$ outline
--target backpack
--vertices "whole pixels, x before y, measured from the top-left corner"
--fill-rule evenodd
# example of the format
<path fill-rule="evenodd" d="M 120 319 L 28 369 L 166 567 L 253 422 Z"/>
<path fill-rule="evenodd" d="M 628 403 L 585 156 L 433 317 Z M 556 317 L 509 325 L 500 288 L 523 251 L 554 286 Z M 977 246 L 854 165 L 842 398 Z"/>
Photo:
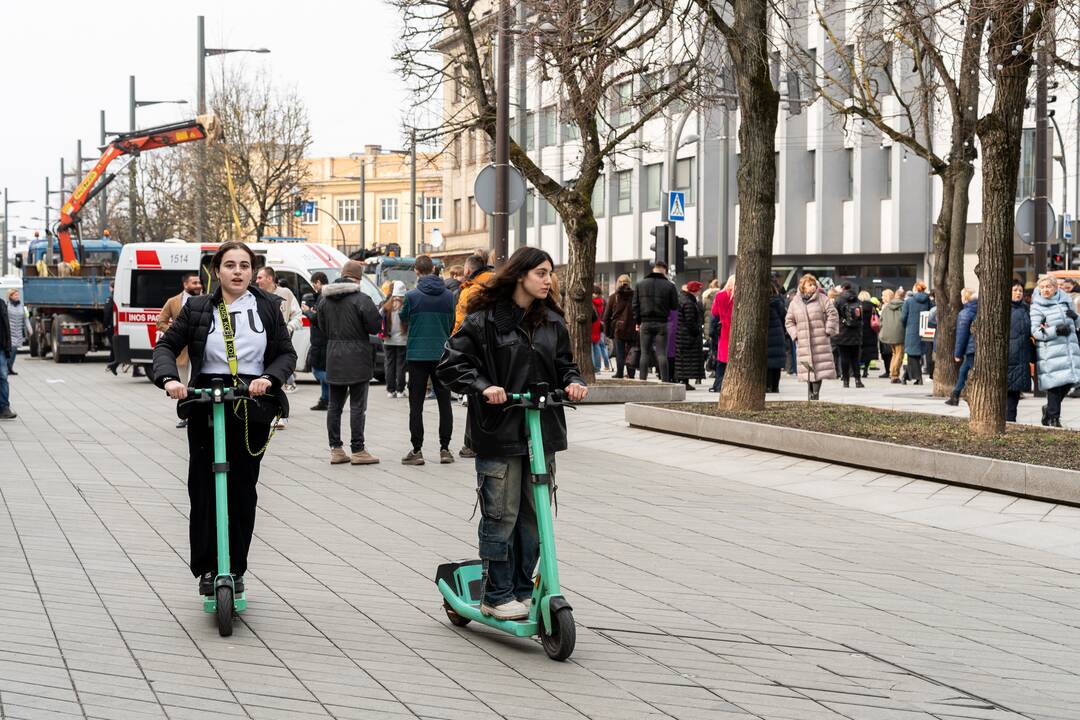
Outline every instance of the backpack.
<path fill-rule="evenodd" d="M 854 328 L 861 327 L 862 323 L 861 317 L 862 311 L 861 303 L 845 302 L 840 305 L 839 312 L 840 320 L 843 326 L 849 328 Z"/>

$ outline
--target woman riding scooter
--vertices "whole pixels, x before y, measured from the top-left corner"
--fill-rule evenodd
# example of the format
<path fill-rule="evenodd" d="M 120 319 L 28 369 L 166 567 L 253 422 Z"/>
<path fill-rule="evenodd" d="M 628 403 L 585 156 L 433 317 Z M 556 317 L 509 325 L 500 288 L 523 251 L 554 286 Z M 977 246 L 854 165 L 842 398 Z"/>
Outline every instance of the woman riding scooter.
<path fill-rule="evenodd" d="M 230 402 L 225 412 L 228 465 L 229 549 L 237 596 L 244 592 L 243 581 L 254 524 L 257 499 L 256 488 L 262 455 L 266 447 L 273 418 L 288 409 L 282 386 L 295 369 L 297 357 L 275 298 L 251 284 L 256 254 L 242 242 L 224 242 L 211 260 L 210 271 L 218 286 L 214 294 L 191 297 L 168 330 L 158 339 L 154 352 L 154 378 L 170 397 L 183 402 L 188 396 L 188 388 L 180 381 L 175 359 L 182 349 L 188 348 L 193 388 L 207 388 L 218 378 L 227 386 L 246 386 L 253 402 Z M 214 488 L 214 435 L 208 421 L 209 405 L 187 405 L 181 409 L 190 413 L 187 429 L 189 449 L 188 491 L 191 504 L 189 527 L 191 552 L 190 567 L 204 596 L 213 594 L 213 582 L 217 567 L 217 551 Z"/>
<path fill-rule="evenodd" d="M 477 491 L 482 515 L 479 526 L 479 554 L 484 563 L 485 589 L 480 612 L 500 620 L 527 618 L 539 548 L 535 509 L 532 505 L 528 442 L 520 409 L 502 410 L 510 394 L 526 392 L 531 383 L 546 383 L 555 388 L 564 388 L 568 401 L 581 401 L 588 391 L 572 358 L 563 312 L 551 295 L 553 261 L 545 251 L 531 247 L 519 248 L 482 288 L 470 298 L 467 317 L 447 343 L 437 371 L 441 380 L 454 392 L 470 395 L 468 419 L 473 449 L 476 453 Z M 567 449 L 566 426 L 563 410 L 555 406 L 541 416 L 543 441 L 550 475 L 554 477 L 554 452 Z"/>

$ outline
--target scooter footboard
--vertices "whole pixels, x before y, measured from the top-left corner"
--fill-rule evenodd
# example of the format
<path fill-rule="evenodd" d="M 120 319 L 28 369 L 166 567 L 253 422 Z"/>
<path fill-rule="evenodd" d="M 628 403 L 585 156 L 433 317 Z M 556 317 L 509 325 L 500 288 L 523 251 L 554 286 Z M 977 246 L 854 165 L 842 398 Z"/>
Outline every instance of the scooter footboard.
<path fill-rule="evenodd" d="M 482 598 L 483 588 L 483 560 L 473 559 L 440 564 L 437 569 L 435 580 L 437 585 L 442 580 L 464 603 L 478 606 Z"/>

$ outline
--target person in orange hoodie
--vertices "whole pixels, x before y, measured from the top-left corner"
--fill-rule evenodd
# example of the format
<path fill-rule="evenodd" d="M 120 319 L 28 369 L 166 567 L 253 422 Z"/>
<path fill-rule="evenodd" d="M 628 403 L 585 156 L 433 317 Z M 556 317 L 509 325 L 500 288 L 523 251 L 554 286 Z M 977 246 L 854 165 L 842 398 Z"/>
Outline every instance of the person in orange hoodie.
<path fill-rule="evenodd" d="M 456 333 L 466 316 L 469 298 L 477 290 L 479 285 L 493 275 L 494 268 L 487 264 L 487 259 L 481 255 L 475 254 L 466 259 L 464 263 L 465 276 L 460 285 L 455 310 L 455 323 L 452 331 Z"/>

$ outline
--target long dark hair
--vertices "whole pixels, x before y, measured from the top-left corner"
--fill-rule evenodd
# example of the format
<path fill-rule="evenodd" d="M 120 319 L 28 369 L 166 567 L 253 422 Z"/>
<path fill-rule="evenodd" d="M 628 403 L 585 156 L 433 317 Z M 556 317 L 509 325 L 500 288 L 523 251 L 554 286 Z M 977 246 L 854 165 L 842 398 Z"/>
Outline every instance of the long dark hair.
<path fill-rule="evenodd" d="M 515 251 L 503 266 L 498 268 L 492 277 L 480 285 L 479 289 L 470 296 L 466 312 L 471 313 L 491 308 L 501 301 L 509 301 L 513 296 L 519 279 L 525 276 L 533 269 L 546 262 L 554 268 L 553 260 L 547 252 L 535 247 L 524 246 Z M 562 316 L 564 313 L 550 293 L 540 304 Z M 542 322 L 542 313 L 538 319 Z"/>

